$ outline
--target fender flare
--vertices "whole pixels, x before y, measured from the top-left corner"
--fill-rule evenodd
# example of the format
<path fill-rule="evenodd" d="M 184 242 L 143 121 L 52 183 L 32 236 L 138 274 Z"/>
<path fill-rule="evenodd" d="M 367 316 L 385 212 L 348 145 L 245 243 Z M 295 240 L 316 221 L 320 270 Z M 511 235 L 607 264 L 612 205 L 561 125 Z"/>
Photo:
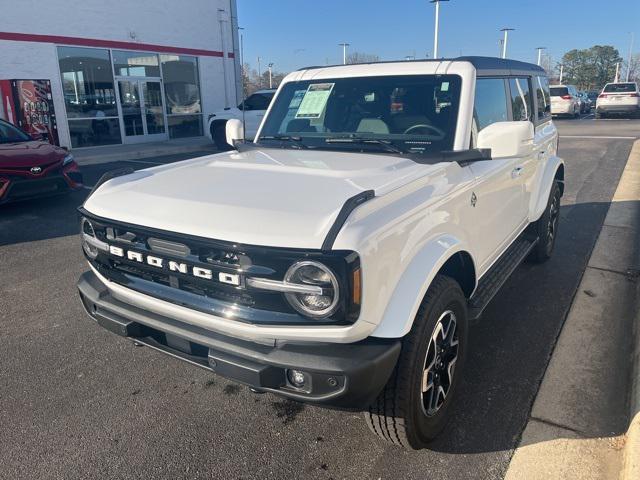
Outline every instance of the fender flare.
<path fill-rule="evenodd" d="M 470 253 L 465 243 L 453 235 L 443 234 L 427 242 L 413 258 L 411 262 L 405 270 L 396 286 L 379 324 L 370 336 L 385 338 L 400 338 L 407 334 L 410 330 L 418 310 L 428 289 L 436 275 L 450 258 L 457 253 L 461 252 Z M 471 256 L 473 262 L 475 267 L 475 262 Z"/>
<path fill-rule="evenodd" d="M 552 156 L 548 160 L 538 186 L 536 195 L 532 196 L 529 219 L 530 222 L 536 222 L 541 216 L 546 208 L 553 181 L 557 173 L 560 168 L 564 169 L 564 161 L 560 158 L 556 156 Z M 564 192 L 564 175 L 563 175 L 561 188 L 561 192 Z"/>

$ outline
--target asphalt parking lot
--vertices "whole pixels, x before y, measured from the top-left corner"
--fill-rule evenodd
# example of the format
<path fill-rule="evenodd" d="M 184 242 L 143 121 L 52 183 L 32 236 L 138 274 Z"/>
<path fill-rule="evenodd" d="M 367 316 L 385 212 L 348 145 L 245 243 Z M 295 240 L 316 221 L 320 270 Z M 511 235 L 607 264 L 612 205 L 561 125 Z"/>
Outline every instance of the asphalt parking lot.
<path fill-rule="evenodd" d="M 88 192 L 84 191 L 63 197 L 0 207 L 0 468 L 0 478 L 281 478 L 486 479 L 502 478 L 523 429 L 550 356 L 622 172 L 634 139 L 640 137 L 640 120 L 596 120 L 587 115 L 580 120 L 556 120 L 561 133 L 560 154 L 567 162 L 567 181 L 556 254 L 546 265 L 522 265 L 487 309 L 481 322 L 471 327 L 469 356 L 450 427 L 429 451 L 409 452 L 383 443 L 370 434 L 360 414 L 319 409 L 268 395 L 255 395 L 246 389 L 110 334 L 94 324 L 82 310 L 74 284 L 86 267 L 80 250 L 75 210 Z M 105 171 L 122 166 L 140 168 L 185 158 L 175 156 L 151 160 L 89 166 L 83 169 L 89 186 Z"/>

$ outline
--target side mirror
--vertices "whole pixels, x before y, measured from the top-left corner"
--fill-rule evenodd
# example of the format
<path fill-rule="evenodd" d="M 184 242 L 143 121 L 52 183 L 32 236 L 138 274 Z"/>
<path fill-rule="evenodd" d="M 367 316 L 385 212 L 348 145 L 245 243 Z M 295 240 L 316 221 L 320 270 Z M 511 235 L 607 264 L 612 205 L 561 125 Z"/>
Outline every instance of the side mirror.
<path fill-rule="evenodd" d="M 479 132 L 477 142 L 477 149 L 491 149 L 491 158 L 498 158 L 525 156 L 531 154 L 533 147 L 533 142 L 535 134 L 533 124 L 529 121 L 519 121 L 515 122 L 498 122 L 490 125 Z"/>
<path fill-rule="evenodd" d="M 240 120 L 236 119 L 231 119 L 227 121 L 225 133 L 226 133 L 226 141 L 230 146 L 235 147 L 236 142 L 244 141 L 244 128 L 243 124 Z"/>

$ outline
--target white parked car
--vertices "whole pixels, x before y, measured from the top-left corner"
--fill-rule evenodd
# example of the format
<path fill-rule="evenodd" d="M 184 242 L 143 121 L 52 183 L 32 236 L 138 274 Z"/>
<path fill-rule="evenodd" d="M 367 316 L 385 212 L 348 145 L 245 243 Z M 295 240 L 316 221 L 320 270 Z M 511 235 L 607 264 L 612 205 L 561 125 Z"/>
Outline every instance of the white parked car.
<path fill-rule="evenodd" d="M 248 97 L 236 107 L 223 109 L 210 115 L 208 121 L 208 131 L 209 135 L 218 148 L 223 151 L 229 149 L 225 136 L 225 130 L 226 122 L 230 119 L 237 119 L 243 121 L 245 125 L 245 132 L 248 138 L 253 138 L 257 132 L 267 109 L 276 91 L 275 89 L 266 89 L 257 91 Z"/>
<path fill-rule="evenodd" d="M 252 144 L 243 142 L 242 122 L 229 119 L 226 129 L 231 151 L 134 172 L 125 169 L 101 179 L 80 210 L 83 247 L 90 269 L 78 281 L 80 296 L 89 315 L 108 330 L 259 390 L 318 405 L 364 410 L 367 422 L 374 433 L 396 444 L 415 449 L 425 447 L 445 426 L 462 373 L 468 346 L 468 321 L 477 318 L 522 260 L 543 262 L 552 255 L 557 234 L 565 171 L 557 152 L 558 135 L 551 118 L 549 89 L 544 70 L 533 64 L 492 58 L 467 57 L 450 60 L 379 63 L 306 69 L 287 75 Z"/>
<path fill-rule="evenodd" d="M 551 111 L 553 115 L 568 115 L 574 117 L 578 117 L 583 110 L 582 101 L 575 86 L 571 85 L 554 85 L 550 87 L 551 101 Z"/>
<path fill-rule="evenodd" d="M 623 83 L 610 83 L 605 86 L 596 101 L 596 118 L 603 118 L 610 115 L 624 115 L 637 117 L 640 116 L 640 94 L 637 83 L 633 82 L 625 82 Z"/>

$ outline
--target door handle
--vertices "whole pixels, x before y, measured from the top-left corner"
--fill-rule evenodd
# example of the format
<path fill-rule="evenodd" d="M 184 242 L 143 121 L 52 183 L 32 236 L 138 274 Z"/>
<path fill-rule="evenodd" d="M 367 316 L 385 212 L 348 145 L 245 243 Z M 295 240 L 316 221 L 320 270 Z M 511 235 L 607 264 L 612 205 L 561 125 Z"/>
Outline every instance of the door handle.
<path fill-rule="evenodd" d="M 521 176 L 524 170 L 524 168 L 522 167 L 516 167 L 516 168 L 512 170 L 511 175 L 513 179 L 515 179 Z"/>

